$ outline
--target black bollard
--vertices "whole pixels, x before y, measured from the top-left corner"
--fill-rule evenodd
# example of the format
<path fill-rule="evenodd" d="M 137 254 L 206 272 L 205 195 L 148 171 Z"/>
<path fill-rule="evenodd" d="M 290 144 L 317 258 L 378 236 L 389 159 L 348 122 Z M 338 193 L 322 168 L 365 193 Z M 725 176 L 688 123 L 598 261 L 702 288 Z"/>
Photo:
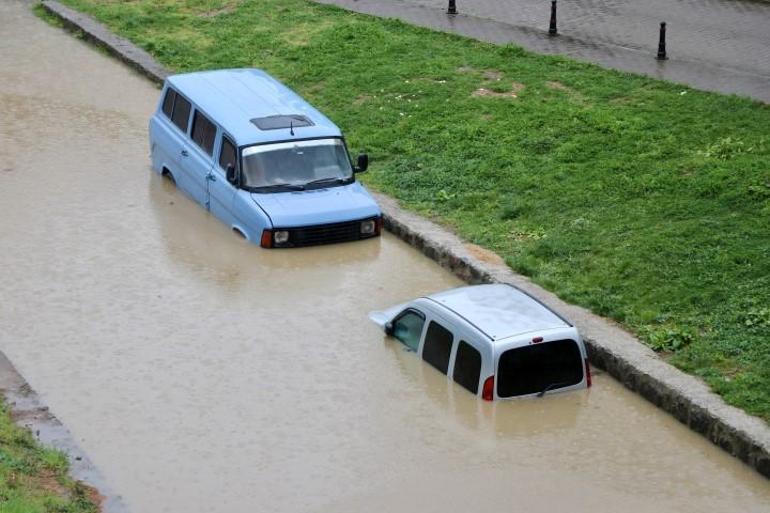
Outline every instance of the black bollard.
<path fill-rule="evenodd" d="M 666 22 L 660 22 L 660 30 L 659 43 L 657 57 L 658 60 L 667 60 L 666 45 Z"/>
<path fill-rule="evenodd" d="M 453 15 L 457 14 L 456 1 L 457 0 L 449 0 L 447 13 L 451 15 Z"/>
<path fill-rule="evenodd" d="M 549 35 L 557 35 L 557 22 L 556 20 L 557 4 L 556 0 L 552 0 L 551 5 L 551 14 L 550 19 L 549 32 L 548 30 Z"/>

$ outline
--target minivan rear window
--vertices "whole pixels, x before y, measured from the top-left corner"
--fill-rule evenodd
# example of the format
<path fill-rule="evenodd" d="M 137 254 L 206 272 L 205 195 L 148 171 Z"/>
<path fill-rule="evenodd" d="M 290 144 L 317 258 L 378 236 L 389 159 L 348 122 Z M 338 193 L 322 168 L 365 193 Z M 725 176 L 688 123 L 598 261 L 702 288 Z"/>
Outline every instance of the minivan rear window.
<path fill-rule="evenodd" d="M 574 340 L 567 339 L 530 345 L 505 351 L 499 358 L 497 373 L 497 393 L 499 397 L 510 397 L 538 393 L 547 389 L 552 390 L 578 384 L 583 380 L 583 362 L 579 347 Z"/>

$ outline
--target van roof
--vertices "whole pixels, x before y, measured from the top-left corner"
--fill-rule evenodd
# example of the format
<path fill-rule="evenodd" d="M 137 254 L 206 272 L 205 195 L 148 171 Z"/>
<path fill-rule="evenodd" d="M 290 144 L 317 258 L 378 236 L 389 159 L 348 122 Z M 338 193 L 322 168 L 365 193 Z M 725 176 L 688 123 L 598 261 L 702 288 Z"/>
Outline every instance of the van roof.
<path fill-rule="evenodd" d="M 572 327 L 572 325 L 541 303 L 519 289 L 507 284 L 487 284 L 482 285 L 462 287 L 427 296 L 431 300 L 450 310 L 468 321 L 494 341 L 500 340 L 530 332 L 547 329 Z"/>
<path fill-rule="evenodd" d="M 337 126 L 293 91 L 260 69 L 228 69 L 180 74 L 168 77 L 167 82 L 190 100 L 217 123 L 233 138 L 238 146 L 242 146 L 284 140 L 323 137 L 338 137 L 342 134 Z M 290 128 L 260 129 L 253 120 L 278 116 L 305 117 L 311 122 L 294 124 L 294 136 L 290 135 Z"/>

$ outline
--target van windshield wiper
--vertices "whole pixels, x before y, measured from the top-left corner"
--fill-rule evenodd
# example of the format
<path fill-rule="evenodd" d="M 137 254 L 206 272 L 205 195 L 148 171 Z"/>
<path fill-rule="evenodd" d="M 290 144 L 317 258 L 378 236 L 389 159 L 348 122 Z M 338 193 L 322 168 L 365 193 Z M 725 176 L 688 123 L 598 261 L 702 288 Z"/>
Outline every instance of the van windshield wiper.
<path fill-rule="evenodd" d="M 325 177 L 327 178 L 322 178 L 310 181 L 305 184 L 306 186 L 309 185 L 327 183 L 344 183 L 347 179 L 339 177 Z"/>
<path fill-rule="evenodd" d="M 542 397 L 549 391 L 555 388 L 559 388 L 560 387 L 569 385 L 569 383 L 565 382 L 555 382 L 557 383 L 552 383 L 547 385 L 542 391 L 538 393 L 536 397 Z"/>
<path fill-rule="evenodd" d="M 260 190 L 270 190 L 280 188 L 298 191 L 305 190 L 305 186 L 301 184 L 282 183 L 278 184 L 272 184 L 263 186 L 255 187 L 255 189 Z"/>

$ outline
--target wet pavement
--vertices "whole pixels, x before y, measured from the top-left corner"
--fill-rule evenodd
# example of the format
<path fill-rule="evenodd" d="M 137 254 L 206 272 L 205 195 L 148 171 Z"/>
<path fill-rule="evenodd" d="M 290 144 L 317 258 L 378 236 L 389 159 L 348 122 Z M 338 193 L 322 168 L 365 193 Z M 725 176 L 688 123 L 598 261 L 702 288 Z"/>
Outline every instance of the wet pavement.
<path fill-rule="evenodd" d="M 459 16 L 446 15 L 448 0 L 316 0 L 364 13 L 397 18 L 419 25 L 457 33 L 499 44 L 512 42 L 539 53 L 561 54 L 620 70 L 634 72 L 689 85 L 702 89 L 748 96 L 767 103 L 770 99 L 770 2 L 747 0 L 563 0 L 558 3 L 558 37 L 548 37 L 550 2 L 546 0 L 456 0 Z M 656 60 L 660 22 L 667 22 L 667 51 L 669 59 L 665 61 Z"/>
<path fill-rule="evenodd" d="M 138 512 L 237 512 L 482 511 L 600 511 L 621 502 L 629 512 L 678 511 L 684 512 L 767 511 L 770 506 L 770 486 L 764 478 L 601 373 L 590 390 L 533 400 L 492 404 L 477 400 L 387 339 L 365 318 L 368 311 L 457 284 L 457 279 L 387 233 L 381 240 L 293 251 L 265 251 L 243 241 L 149 170 L 146 126 L 159 92 L 147 81 L 65 33 L 34 18 L 21 3 L 0 2 L 0 291 L 0 347 L 69 429 L 129 508 Z"/>

